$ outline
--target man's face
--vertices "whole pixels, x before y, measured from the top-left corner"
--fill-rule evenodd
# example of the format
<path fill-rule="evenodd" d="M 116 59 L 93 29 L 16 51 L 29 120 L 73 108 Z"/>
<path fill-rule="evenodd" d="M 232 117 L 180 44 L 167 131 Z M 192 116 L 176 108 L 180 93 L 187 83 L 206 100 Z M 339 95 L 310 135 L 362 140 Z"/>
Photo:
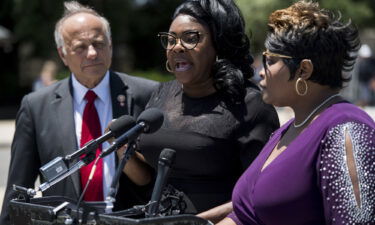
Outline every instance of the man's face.
<path fill-rule="evenodd" d="M 101 20 L 97 17 L 93 15 L 85 13 L 80 13 L 67 18 L 63 23 L 61 29 L 62 36 L 64 41 L 64 45 L 66 50 L 66 54 L 63 53 L 62 48 L 58 49 L 60 57 L 61 57 L 65 65 L 69 67 L 70 71 L 74 73 L 78 81 L 84 85 L 92 89 L 93 82 L 94 86 L 100 82 L 111 65 L 112 51 L 112 46 L 110 41 L 105 34 L 105 29 Z"/>

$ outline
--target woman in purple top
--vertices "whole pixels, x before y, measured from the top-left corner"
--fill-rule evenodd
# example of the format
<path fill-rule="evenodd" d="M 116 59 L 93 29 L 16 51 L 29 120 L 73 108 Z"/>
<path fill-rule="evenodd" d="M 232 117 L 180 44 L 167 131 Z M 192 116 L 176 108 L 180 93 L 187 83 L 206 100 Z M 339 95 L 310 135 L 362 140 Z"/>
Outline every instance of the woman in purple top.
<path fill-rule="evenodd" d="M 287 8 L 273 12 L 268 20 L 269 33 L 265 42 L 266 50 L 263 54 L 264 68 L 261 72 L 262 79 L 260 84 L 263 89 L 263 100 L 276 106 L 291 106 L 296 116 L 274 133 L 260 154 L 237 182 L 232 196 L 233 210 L 220 224 L 290 225 L 353 224 L 375 224 L 375 122 L 364 112 L 355 106 L 344 101 L 338 94 L 347 78 L 341 71 L 347 72 L 352 69 L 359 45 L 358 30 L 349 23 L 340 23 L 340 17 L 324 9 L 320 9 L 318 3 L 300 1 Z"/>

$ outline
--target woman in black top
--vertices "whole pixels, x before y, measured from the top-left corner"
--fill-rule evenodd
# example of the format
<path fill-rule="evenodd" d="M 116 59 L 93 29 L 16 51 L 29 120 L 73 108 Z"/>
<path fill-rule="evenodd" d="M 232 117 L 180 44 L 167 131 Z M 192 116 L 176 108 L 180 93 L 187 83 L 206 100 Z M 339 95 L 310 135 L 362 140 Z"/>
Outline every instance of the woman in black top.
<path fill-rule="evenodd" d="M 264 103 L 257 87 L 249 80 L 253 75 L 253 70 L 251 66 L 253 59 L 250 54 L 249 40 L 244 31 L 244 20 L 233 0 L 193 0 L 185 2 L 176 9 L 169 32 L 159 33 L 162 45 L 166 49 L 167 59 L 167 70 L 175 75 L 176 80 L 164 83 L 160 87 L 152 96 L 147 107 L 155 107 L 161 109 L 164 113 L 164 122 L 161 129 L 155 133 L 142 135 L 139 144 L 139 151 L 144 157 L 146 162 L 156 170 L 159 155 L 162 149 L 169 148 L 176 150 L 176 159 L 168 183 L 187 194 L 199 213 L 230 200 L 233 187 L 239 177 L 257 155 L 272 133 L 279 125 L 277 114 L 273 107 Z"/>

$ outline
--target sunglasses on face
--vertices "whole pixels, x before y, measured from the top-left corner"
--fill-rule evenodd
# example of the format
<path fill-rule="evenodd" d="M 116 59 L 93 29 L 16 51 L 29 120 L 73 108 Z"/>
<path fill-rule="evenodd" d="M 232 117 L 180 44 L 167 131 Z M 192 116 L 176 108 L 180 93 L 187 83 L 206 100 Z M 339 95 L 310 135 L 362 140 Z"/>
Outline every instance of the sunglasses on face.
<path fill-rule="evenodd" d="M 263 66 L 265 70 L 271 65 L 278 61 L 278 58 L 283 58 L 292 59 L 293 57 L 285 55 L 274 53 L 273 53 L 268 50 L 267 50 L 262 53 L 262 58 Z"/>
<path fill-rule="evenodd" d="M 161 32 L 157 35 L 160 39 L 162 47 L 167 50 L 170 50 L 174 48 L 178 42 L 182 45 L 185 49 L 190 50 L 195 48 L 199 42 L 201 33 L 197 31 L 188 31 L 183 33 L 181 33 L 183 34 L 179 37 L 172 33 L 166 32 Z"/>

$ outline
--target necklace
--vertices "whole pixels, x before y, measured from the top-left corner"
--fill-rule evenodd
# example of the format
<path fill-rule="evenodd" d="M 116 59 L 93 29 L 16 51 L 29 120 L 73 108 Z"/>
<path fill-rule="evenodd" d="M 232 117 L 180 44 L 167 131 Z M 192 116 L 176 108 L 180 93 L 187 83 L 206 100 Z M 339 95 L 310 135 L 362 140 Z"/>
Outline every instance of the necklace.
<path fill-rule="evenodd" d="M 341 94 L 336 94 L 334 95 L 333 95 L 329 97 L 325 100 L 319 105 L 315 108 L 314 107 L 313 111 L 305 118 L 306 119 L 299 124 L 296 124 L 294 120 L 293 126 L 296 128 L 298 128 L 302 126 L 311 118 L 314 113 L 318 110 L 325 104 L 332 99 L 340 95 Z"/>

